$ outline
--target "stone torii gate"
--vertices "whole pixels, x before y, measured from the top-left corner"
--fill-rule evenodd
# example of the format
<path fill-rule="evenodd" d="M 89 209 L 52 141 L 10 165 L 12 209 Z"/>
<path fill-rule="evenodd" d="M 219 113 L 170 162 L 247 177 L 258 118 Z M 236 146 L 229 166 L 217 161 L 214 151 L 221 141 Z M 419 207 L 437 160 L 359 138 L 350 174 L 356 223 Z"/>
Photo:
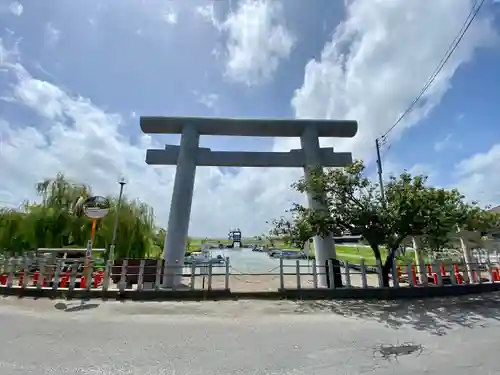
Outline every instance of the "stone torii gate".
<path fill-rule="evenodd" d="M 146 163 L 152 165 L 177 165 L 170 209 L 166 240 L 164 246 L 164 258 L 168 266 L 183 262 L 188 233 L 196 168 L 198 166 L 248 167 L 303 167 L 306 178 L 310 175 L 310 171 L 317 166 L 330 167 L 342 167 L 352 162 L 352 153 L 337 153 L 331 148 L 319 148 L 319 137 L 334 137 L 351 138 L 357 134 L 357 121 L 307 120 L 248 119 L 180 117 L 140 117 L 140 124 L 142 131 L 147 134 L 181 134 L 180 146 L 166 145 L 164 150 L 158 149 L 148 149 L 146 155 Z M 283 152 L 213 151 L 211 149 L 199 147 L 199 135 L 247 136 L 264 137 L 301 137 L 301 149 Z M 316 265 L 325 265 L 326 259 L 337 258 L 332 234 L 328 237 L 314 237 Z M 178 271 L 166 271 L 163 281 L 164 287 L 171 287 L 180 284 L 181 276 Z M 308 203 L 311 208 L 318 208 L 319 202 L 308 193 Z M 321 285 L 326 285 L 326 276 L 321 276 L 318 281 Z"/>

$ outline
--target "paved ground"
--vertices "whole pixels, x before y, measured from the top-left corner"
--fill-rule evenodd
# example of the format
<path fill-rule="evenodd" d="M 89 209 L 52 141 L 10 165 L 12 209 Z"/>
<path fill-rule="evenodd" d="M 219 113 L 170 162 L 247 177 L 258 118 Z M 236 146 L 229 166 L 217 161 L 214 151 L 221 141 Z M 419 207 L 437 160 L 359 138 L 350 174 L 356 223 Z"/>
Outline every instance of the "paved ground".
<path fill-rule="evenodd" d="M 416 301 L 410 303 L 335 302 L 242 301 L 191 303 L 145 303 L 88 301 L 84 303 L 59 301 L 0 298 L 0 375 L 35 374 L 114 374 L 168 375 L 187 374 L 193 375 L 308 374 L 454 374 L 500 374 L 498 350 L 500 344 L 499 295 L 448 300 Z"/>

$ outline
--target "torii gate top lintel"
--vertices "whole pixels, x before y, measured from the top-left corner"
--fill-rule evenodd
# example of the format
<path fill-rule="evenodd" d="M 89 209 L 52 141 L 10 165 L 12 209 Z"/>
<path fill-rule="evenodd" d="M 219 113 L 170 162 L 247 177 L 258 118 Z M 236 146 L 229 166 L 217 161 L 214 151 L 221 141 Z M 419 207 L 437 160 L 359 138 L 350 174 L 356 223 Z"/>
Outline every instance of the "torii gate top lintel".
<path fill-rule="evenodd" d="M 306 128 L 312 127 L 316 129 L 318 137 L 353 138 L 356 134 L 358 129 L 358 125 L 357 121 L 351 120 L 324 120 L 302 119 L 247 119 L 231 118 L 201 117 L 167 117 L 147 116 L 145 117 L 140 117 L 140 125 L 143 132 L 147 134 L 181 134 L 184 126 L 190 124 L 194 126 L 200 135 L 243 136 L 268 137 L 300 137 Z"/>

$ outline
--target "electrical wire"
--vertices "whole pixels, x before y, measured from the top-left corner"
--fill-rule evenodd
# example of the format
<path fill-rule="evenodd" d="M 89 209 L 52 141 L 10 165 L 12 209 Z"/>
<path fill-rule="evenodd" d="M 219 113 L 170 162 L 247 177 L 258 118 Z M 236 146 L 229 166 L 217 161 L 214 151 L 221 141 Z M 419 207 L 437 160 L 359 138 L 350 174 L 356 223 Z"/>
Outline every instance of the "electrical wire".
<path fill-rule="evenodd" d="M 462 40 L 479 11 L 483 5 L 485 0 L 477 0 L 473 6 L 470 12 L 457 35 L 448 48 L 446 52 L 440 61 L 437 67 L 420 92 L 410 105 L 390 128 L 380 137 L 381 143 L 385 143 L 389 133 L 397 127 L 401 122 L 414 108 L 417 103 L 422 97 L 435 80 Z"/>

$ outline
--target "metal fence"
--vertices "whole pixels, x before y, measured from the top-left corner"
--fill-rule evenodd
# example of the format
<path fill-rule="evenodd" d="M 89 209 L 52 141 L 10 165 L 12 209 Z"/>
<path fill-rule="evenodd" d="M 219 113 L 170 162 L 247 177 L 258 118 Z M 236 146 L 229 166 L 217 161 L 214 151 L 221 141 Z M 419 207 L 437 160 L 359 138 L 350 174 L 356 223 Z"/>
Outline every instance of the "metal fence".
<path fill-rule="evenodd" d="M 72 267 L 62 260 L 50 262 L 43 258 L 12 258 L 0 260 L 0 286 L 11 288 L 67 290 L 115 290 L 121 292 L 128 290 L 160 290 L 165 282 L 165 275 L 175 273 L 181 278 L 182 284 L 177 286 L 177 290 L 210 290 L 257 291 L 293 290 L 309 288 L 336 288 L 333 282 L 325 285 L 325 280 L 341 279 L 342 288 L 380 288 L 384 286 L 381 265 L 374 267 L 366 266 L 362 260 L 360 264 L 342 262 L 337 269 L 331 261 L 324 265 L 304 264 L 297 260 L 296 264 L 289 264 L 280 259 L 279 266 L 262 273 L 252 273 L 240 272 L 232 266 L 228 257 L 223 264 L 163 265 L 162 261 L 153 262 L 144 260 L 137 261 L 138 265 L 132 266 L 127 259 L 119 265 L 104 263 L 103 267 L 97 268 L 96 264 L 90 263 L 85 267 Z M 417 266 L 410 264 L 402 266 L 394 264 L 390 275 L 389 288 L 411 288 L 415 287 L 488 283 L 500 282 L 500 267 L 491 263 L 477 263 L 465 264 L 437 263 Z M 336 278 L 335 268 L 338 273 Z"/>

